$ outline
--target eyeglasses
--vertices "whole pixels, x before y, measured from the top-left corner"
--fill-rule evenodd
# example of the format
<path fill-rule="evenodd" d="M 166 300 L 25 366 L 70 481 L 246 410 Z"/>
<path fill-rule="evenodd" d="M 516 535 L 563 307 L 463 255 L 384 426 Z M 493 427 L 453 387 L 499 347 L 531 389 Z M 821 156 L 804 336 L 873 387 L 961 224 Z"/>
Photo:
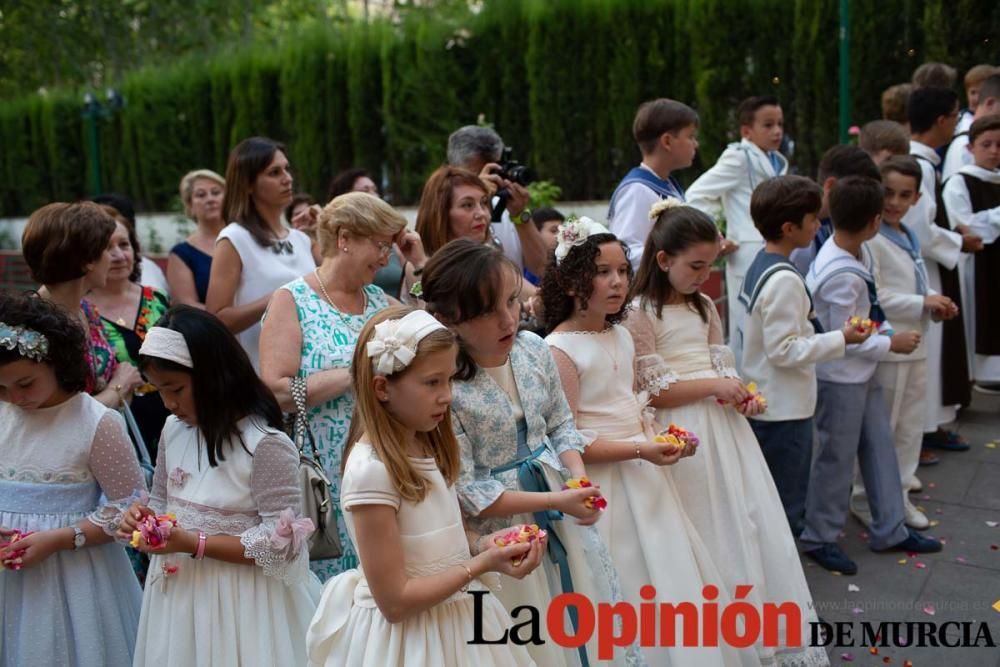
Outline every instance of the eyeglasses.
<path fill-rule="evenodd" d="M 377 241 L 371 237 L 367 237 L 369 241 L 377 248 L 381 257 L 386 258 L 390 256 L 392 252 L 393 244 L 380 241 Z"/>

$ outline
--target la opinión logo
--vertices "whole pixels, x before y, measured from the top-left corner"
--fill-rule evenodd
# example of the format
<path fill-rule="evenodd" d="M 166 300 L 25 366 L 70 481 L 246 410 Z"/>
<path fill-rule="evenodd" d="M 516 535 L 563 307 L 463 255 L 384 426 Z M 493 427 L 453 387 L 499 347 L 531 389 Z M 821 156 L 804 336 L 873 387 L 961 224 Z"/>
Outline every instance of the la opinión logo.
<path fill-rule="evenodd" d="M 761 641 L 765 647 L 798 647 L 802 645 L 802 611 L 795 602 L 764 603 L 761 610 L 745 600 L 753 589 L 752 585 L 736 586 L 734 600 L 721 608 L 716 601 L 720 590 L 710 583 L 702 588 L 703 602 L 656 602 L 656 588 L 650 585 L 640 588 L 640 597 L 646 601 L 637 606 L 626 602 L 600 602 L 595 605 L 588 597 L 578 593 L 564 593 L 553 598 L 544 617 L 548 634 L 560 647 L 576 649 L 590 641 L 596 631 L 599 660 L 613 659 L 614 648 L 631 646 L 636 640 L 641 647 L 717 647 L 721 642 L 736 648 L 747 648 Z M 474 636 L 467 644 L 542 644 L 546 641 L 540 637 L 541 615 L 537 608 L 530 605 L 517 606 L 510 612 L 515 623 L 499 637 L 490 638 L 483 636 L 483 598 L 490 591 L 468 591 L 475 598 L 474 619 Z M 565 618 L 569 608 L 574 608 L 578 618 L 577 628 L 570 635 L 565 626 Z M 680 644 L 676 640 L 679 620 L 681 629 Z M 780 639 L 782 626 L 786 635 Z"/>

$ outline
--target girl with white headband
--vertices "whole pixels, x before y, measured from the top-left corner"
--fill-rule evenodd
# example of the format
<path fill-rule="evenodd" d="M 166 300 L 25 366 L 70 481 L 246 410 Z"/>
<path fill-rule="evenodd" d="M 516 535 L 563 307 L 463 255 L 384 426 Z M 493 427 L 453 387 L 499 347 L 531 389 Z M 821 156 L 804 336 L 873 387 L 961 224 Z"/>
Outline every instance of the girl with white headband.
<path fill-rule="evenodd" d="M 340 574 L 327 583 L 307 639 L 310 666 L 386 667 L 408 665 L 451 667 L 534 665 L 523 646 L 512 644 L 468 644 L 477 620 L 487 638 L 505 635 L 512 621 L 493 595 L 479 596 L 481 609 L 477 611 L 476 592 L 485 592 L 484 575 L 495 571 L 521 578 L 539 565 L 547 540 L 498 547 L 490 536 L 489 547 L 472 557 L 454 486 L 459 476 L 459 452 L 450 420 L 451 380 L 455 373 L 457 348 L 453 334 L 426 312 L 398 306 L 381 311 L 370 319 L 360 334 L 352 365 L 352 387 L 356 395 L 356 412 L 344 457 L 341 497 L 347 529 L 360 557 L 360 568 Z"/>
<path fill-rule="evenodd" d="M 12 665 L 67 665 L 73 667 L 126 667 L 132 663 L 142 593 L 123 547 L 112 542 L 120 509 L 97 507 L 101 494 L 125 505 L 132 492 L 146 487 L 122 418 L 84 391 L 90 369 L 86 360 L 86 334 L 63 308 L 37 296 L 0 295 L 0 462 L 0 642 L 0 663 Z"/>
<path fill-rule="evenodd" d="M 178 666 L 226 665 L 259 666 L 305 664 L 305 632 L 321 588 L 308 566 L 308 537 L 313 528 L 311 520 L 299 518 L 302 504 L 297 449 L 281 430 L 282 417 L 277 401 L 257 376 L 243 348 L 218 318 L 192 306 L 173 307 L 148 331 L 140 351 L 140 370 L 157 388 L 172 416 L 168 418 L 161 437 L 150 499 L 132 504 L 121 521 L 118 535 L 151 556 L 137 639 L 135 665 Z"/>

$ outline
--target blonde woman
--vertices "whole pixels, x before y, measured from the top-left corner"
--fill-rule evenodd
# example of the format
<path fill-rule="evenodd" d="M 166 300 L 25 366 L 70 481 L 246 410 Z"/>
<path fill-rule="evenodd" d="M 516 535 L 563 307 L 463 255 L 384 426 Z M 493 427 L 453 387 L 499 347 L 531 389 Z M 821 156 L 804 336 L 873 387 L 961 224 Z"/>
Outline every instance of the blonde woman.
<path fill-rule="evenodd" d="M 395 301 L 372 283 L 376 272 L 387 264 L 394 242 L 405 248 L 418 247 L 405 231 L 406 219 L 385 202 L 370 194 L 355 192 L 336 197 L 319 214 L 316 230 L 322 261 L 316 270 L 283 286 L 275 292 L 264 320 L 260 345 L 261 377 L 277 397 L 283 411 L 294 412 L 291 388 L 293 382 L 305 384 L 310 429 L 315 439 L 322 463 L 331 483 L 333 497 L 338 499 L 342 451 L 347 437 L 355 400 L 350 390 L 351 358 L 361 329 L 371 316 Z M 323 580 L 357 565 L 357 557 L 338 514 L 338 526 L 344 551 L 340 559 L 313 561 L 312 568 Z"/>
<path fill-rule="evenodd" d="M 186 215 L 197 223 L 197 228 L 186 240 L 172 247 L 167 264 L 167 279 L 173 303 L 191 305 L 203 309 L 207 295 L 209 279 L 216 240 L 219 233 L 225 225 L 222 215 L 222 207 L 225 191 L 225 179 L 215 172 L 207 169 L 199 169 L 187 173 L 180 182 L 180 194 Z"/>

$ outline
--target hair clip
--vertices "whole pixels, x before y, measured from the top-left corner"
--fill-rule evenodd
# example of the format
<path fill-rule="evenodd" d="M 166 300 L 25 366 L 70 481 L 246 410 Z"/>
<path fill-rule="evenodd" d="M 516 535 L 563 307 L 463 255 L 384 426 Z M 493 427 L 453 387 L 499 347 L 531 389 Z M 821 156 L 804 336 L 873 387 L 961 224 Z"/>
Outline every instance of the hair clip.
<path fill-rule="evenodd" d="M 649 217 L 651 220 L 655 220 L 665 211 L 674 208 L 686 206 L 684 202 L 677 198 L 673 197 L 668 197 L 653 204 L 649 212 Z"/>
<path fill-rule="evenodd" d="M 570 215 L 565 221 L 560 224 L 557 233 L 558 244 L 555 250 L 556 264 L 560 263 L 568 254 L 571 248 L 583 244 L 591 235 L 611 233 L 606 227 L 585 216 L 581 217 Z"/>
<path fill-rule="evenodd" d="M 47 358 L 49 347 L 48 339 L 42 333 L 17 325 L 10 325 L 0 322 L 0 346 L 9 350 L 16 350 L 21 356 L 41 363 Z"/>

